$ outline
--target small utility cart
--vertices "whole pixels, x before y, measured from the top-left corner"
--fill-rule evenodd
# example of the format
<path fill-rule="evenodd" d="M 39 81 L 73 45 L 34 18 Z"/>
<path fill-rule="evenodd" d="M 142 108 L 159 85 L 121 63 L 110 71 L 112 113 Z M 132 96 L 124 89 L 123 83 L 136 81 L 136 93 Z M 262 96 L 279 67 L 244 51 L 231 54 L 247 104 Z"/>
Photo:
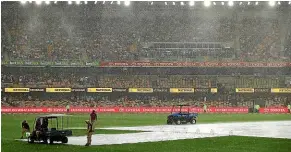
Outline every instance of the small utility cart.
<path fill-rule="evenodd" d="M 66 123 L 68 128 L 68 117 L 72 115 L 58 114 L 51 114 L 49 115 L 44 115 L 36 117 L 33 127 L 33 130 L 31 134 L 29 135 L 28 140 L 29 143 L 34 143 L 35 141 L 42 142 L 47 144 L 48 142 L 51 144 L 52 144 L 56 141 L 64 143 L 67 143 L 68 141 L 68 136 L 72 136 L 72 130 L 64 130 L 64 123 Z M 60 125 L 59 126 L 59 121 L 61 121 Z"/>
<path fill-rule="evenodd" d="M 169 125 L 174 123 L 178 125 L 182 124 L 186 124 L 190 122 L 192 124 L 196 124 L 196 122 L 198 118 L 198 113 L 190 113 L 189 110 L 190 105 L 177 105 L 173 105 L 171 112 L 171 113 L 172 114 L 168 115 L 167 120 L 167 124 L 169 124 Z M 173 113 L 174 109 L 177 106 L 181 107 L 179 112 Z M 188 111 L 186 112 L 182 112 L 182 107 L 184 106 L 188 107 Z"/>

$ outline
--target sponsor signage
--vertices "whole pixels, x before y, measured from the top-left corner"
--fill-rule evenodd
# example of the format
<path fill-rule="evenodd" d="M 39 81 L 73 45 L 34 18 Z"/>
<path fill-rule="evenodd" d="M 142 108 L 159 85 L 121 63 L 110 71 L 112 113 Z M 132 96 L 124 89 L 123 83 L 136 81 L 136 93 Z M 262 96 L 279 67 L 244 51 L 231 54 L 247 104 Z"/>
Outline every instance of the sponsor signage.
<path fill-rule="evenodd" d="M 59 93 L 66 92 L 70 92 L 73 90 L 70 88 L 46 88 L 46 92 L 51 92 L 56 93 L 54 92 Z"/>
<path fill-rule="evenodd" d="M 89 88 L 88 87 L 87 92 L 112 92 L 113 91 L 112 88 Z"/>
<path fill-rule="evenodd" d="M 211 88 L 211 93 L 217 93 L 218 89 L 217 91 L 217 88 Z"/>
<path fill-rule="evenodd" d="M 70 113 L 89 113 L 93 110 L 95 110 L 99 113 L 168 113 L 172 111 L 172 109 L 172 107 L 98 107 L 94 108 L 86 107 L 71 107 L 70 109 Z M 64 107 L 38 107 L 34 108 L 30 107 L 1 107 L 1 113 L 62 113 L 66 112 L 66 108 Z M 207 110 L 211 113 L 248 113 L 248 108 L 246 107 L 221 107 L 217 108 L 213 107 Z M 189 108 L 182 108 L 181 110 L 184 112 L 194 112 L 201 113 L 203 112 L 203 108 L 199 107 L 191 107 Z M 176 107 L 173 111 L 180 111 L 180 109 Z"/>
<path fill-rule="evenodd" d="M 291 93 L 291 88 L 272 88 L 271 91 L 273 93 Z"/>
<path fill-rule="evenodd" d="M 5 92 L 30 92 L 30 89 L 28 88 L 5 88 Z"/>
<path fill-rule="evenodd" d="M 85 92 L 87 90 L 84 88 L 72 88 L 72 92 Z"/>
<path fill-rule="evenodd" d="M 236 88 L 236 93 L 254 93 L 254 90 L 256 89 L 252 88 Z"/>
<path fill-rule="evenodd" d="M 152 93 L 153 92 L 153 88 L 129 88 L 129 92 L 132 93 Z"/>
<path fill-rule="evenodd" d="M 254 92 L 255 90 L 255 93 L 269 93 L 270 91 L 270 89 L 266 88 L 255 88 Z"/>
<path fill-rule="evenodd" d="M 43 88 L 30 88 L 30 92 L 44 92 L 46 90 Z"/>
<path fill-rule="evenodd" d="M 113 92 L 127 92 L 127 89 L 125 88 L 113 88 Z"/>
<path fill-rule="evenodd" d="M 291 63 L 289 62 L 271 62 L 273 63 L 267 62 L 136 62 L 132 61 L 134 62 L 100 62 L 100 66 L 105 67 L 290 67 L 291 65 Z"/>
<path fill-rule="evenodd" d="M 194 88 L 170 88 L 170 92 L 173 93 L 194 93 Z"/>

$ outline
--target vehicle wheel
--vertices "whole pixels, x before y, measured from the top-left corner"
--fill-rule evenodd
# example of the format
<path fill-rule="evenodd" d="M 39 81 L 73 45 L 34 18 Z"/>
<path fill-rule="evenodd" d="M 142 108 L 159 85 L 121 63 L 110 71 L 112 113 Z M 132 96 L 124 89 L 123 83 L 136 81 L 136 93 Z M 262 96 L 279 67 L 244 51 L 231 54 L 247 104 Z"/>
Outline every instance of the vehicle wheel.
<path fill-rule="evenodd" d="M 172 119 L 168 119 L 167 122 L 168 126 L 169 125 L 173 124 L 173 120 Z"/>
<path fill-rule="evenodd" d="M 196 124 L 196 119 L 193 119 L 189 122 L 192 124 Z"/>
<path fill-rule="evenodd" d="M 176 126 L 177 125 L 180 125 L 181 123 L 181 121 L 179 119 L 175 121 Z"/>
<path fill-rule="evenodd" d="M 49 144 L 53 144 L 53 142 L 54 142 L 52 138 L 49 138 Z"/>
<path fill-rule="evenodd" d="M 68 143 L 68 138 L 67 137 L 63 137 L 61 142 L 64 143 Z"/>
<path fill-rule="evenodd" d="M 30 135 L 28 138 L 28 143 L 34 143 L 34 139 L 31 139 Z"/>

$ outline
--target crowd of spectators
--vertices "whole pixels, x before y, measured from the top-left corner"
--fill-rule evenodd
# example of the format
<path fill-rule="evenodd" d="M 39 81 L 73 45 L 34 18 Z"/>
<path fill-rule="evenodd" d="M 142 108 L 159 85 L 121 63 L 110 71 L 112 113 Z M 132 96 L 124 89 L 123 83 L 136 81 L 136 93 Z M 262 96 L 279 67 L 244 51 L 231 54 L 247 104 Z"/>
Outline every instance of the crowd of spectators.
<path fill-rule="evenodd" d="M 58 98 L 49 98 L 45 95 L 26 95 L 18 96 L 6 94 L 2 98 L 1 102 L 2 106 L 15 107 L 64 107 L 70 105 L 74 107 L 115 107 L 113 106 L 122 107 L 138 107 L 142 106 L 153 107 L 157 107 L 170 106 L 180 104 L 185 104 L 190 105 L 196 107 L 203 107 L 205 104 L 208 107 L 247 107 L 252 108 L 256 103 L 262 107 L 282 107 L 290 104 L 291 96 L 267 95 L 259 96 L 256 98 L 251 98 L 244 95 L 240 95 L 230 94 L 226 97 L 223 95 L 217 95 L 215 98 L 201 95 L 199 96 L 184 95 L 187 97 L 177 97 L 170 95 L 150 95 L 146 94 L 142 95 L 117 95 L 113 98 L 108 95 L 81 95 L 77 96 L 73 95 L 66 95 L 66 97 L 62 96 L 62 99 Z"/>
<path fill-rule="evenodd" d="M 12 60 L 47 61 L 73 60 L 82 61 L 107 60 L 114 61 L 143 60 L 142 48 L 145 43 L 154 42 L 210 42 L 233 43 L 238 38 L 240 48 L 234 48 L 238 51 L 232 60 L 257 61 L 282 61 L 291 60 L 287 53 L 280 53 L 285 46 L 282 46 L 280 38 L 285 37 L 280 34 L 280 25 L 279 18 L 272 18 L 246 15 L 242 13 L 234 13 L 228 16 L 211 17 L 191 12 L 194 10 L 175 9 L 175 11 L 165 10 L 148 11 L 143 10 L 138 13 L 129 10 L 101 9 L 95 6 L 77 7 L 51 6 L 43 6 L 47 9 L 41 9 L 34 6 L 28 7 L 24 7 L 17 3 L 13 3 L 13 5 L 9 4 L 9 7 L 3 7 L 2 22 L 2 52 L 4 52 L 4 59 Z M 208 60 L 212 59 L 210 54 L 202 55 L 206 57 L 202 60 Z M 156 56 L 155 61 L 162 56 Z M 285 51 L 289 50 L 287 45 Z M 168 60 L 166 56 L 163 60 Z"/>
<path fill-rule="evenodd" d="M 66 74 L 63 73 L 59 75 L 51 75 L 45 72 L 44 75 L 36 75 L 29 73 L 31 74 L 17 75 L 8 75 L 2 74 L 1 76 L 2 87 L 23 87 L 36 88 L 59 87 L 84 88 L 88 87 L 113 88 L 216 88 L 222 84 L 230 88 L 267 88 L 286 87 L 290 86 L 290 80 L 283 76 L 279 77 L 269 76 L 255 77 L 257 76 L 218 76 L 196 75 L 169 75 L 167 76 L 155 75 L 97 75 L 99 76 L 93 75 L 88 76 L 84 75 Z"/>

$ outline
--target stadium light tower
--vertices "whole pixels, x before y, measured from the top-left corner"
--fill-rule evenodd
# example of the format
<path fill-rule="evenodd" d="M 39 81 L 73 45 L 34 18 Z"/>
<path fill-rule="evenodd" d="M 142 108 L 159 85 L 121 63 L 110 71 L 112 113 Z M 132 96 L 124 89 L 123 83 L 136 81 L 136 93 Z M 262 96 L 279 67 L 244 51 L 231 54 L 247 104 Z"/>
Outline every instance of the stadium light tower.
<path fill-rule="evenodd" d="M 57 1 L 55 1 L 54 4 L 57 4 Z"/>
<path fill-rule="evenodd" d="M 71 5 L 72 3 L 72 1 L 68 1 L 68 4 Z"/>
<path fill-rule="evenodd" d="M 212 4 L 211 3 L 209 0 L 205 0 L 204 3 L 205 8 L 206 7 L 208 7 Z"/>
<path fill-rule="evenodd" d="M 216 2 L 213 2 L 213 5 L 216 5 Z"/>
<path fill-rule="evenodd" d="M 88 4 L 88 2 L 86 1 L 84 1 L 84 4 Z"/>
<path fill-rule="evenodd" d="M 184 2 L 181 2 L 182 7 L 184 4 Z"/>
<path fill-rule="evenodd" d="M 270 2 L 269 0 L 269 4 L 271 7 L 275 6 L 275 2 L 276 1 L 272 0 Z"/>
<path fill-rule="evenodd" d="M 130 5 L 130 1 L 128 0 L 124 2 L 125 6 L 129 6 Z"/>
<path fill-rule="evenodd" d="M 225 3 L 224 2 L 220 2 L 222 3 L 220 4 L 224 6 Z"/>
<path fill-rule="evenodd" d="M 175 2 L 173 2 L 173 5 L 175 5 Z"/>
<path fill-rule="evenodd" d="M 196 5 L 195 4 L 195 2 L 194 1 L 190 1 L 189 5 L 192 6 Z"/>
<path fill-rule="evenodd" d="M 120 1 L 117 1 L 117 4 L 120 5 Z"/>
<path fill-rule="evenodd" d="M 228 3 L 229 6 L 233 6 L 233 4 L 234 4 L 232 0 L 230 0 Z"/>
<path fill-rule="evenodd" d="M 79 5 L 80 3 L 80 1 L 76 1 L 76 4 Z"/>
<path fill-rule="evenodd" d="M 22 0 L 20 1 L 22 5 L 25 5 L 27 1 L 24 1 Z"/>
<path fill-rule="evenodd" d="M 35 1 L 36 5 L 41 5 L 42 3 L 42 1 Z"/>
<path fill-rule="evenodd" d="M 258 0 L 255 4 L 256 5 L 258 5 L 259 4 Z"/>
<path fill-rule="evenodd" d="M 48 5 L 50 4 L 50 1 L 45 1 L 45 4 Z"/>

